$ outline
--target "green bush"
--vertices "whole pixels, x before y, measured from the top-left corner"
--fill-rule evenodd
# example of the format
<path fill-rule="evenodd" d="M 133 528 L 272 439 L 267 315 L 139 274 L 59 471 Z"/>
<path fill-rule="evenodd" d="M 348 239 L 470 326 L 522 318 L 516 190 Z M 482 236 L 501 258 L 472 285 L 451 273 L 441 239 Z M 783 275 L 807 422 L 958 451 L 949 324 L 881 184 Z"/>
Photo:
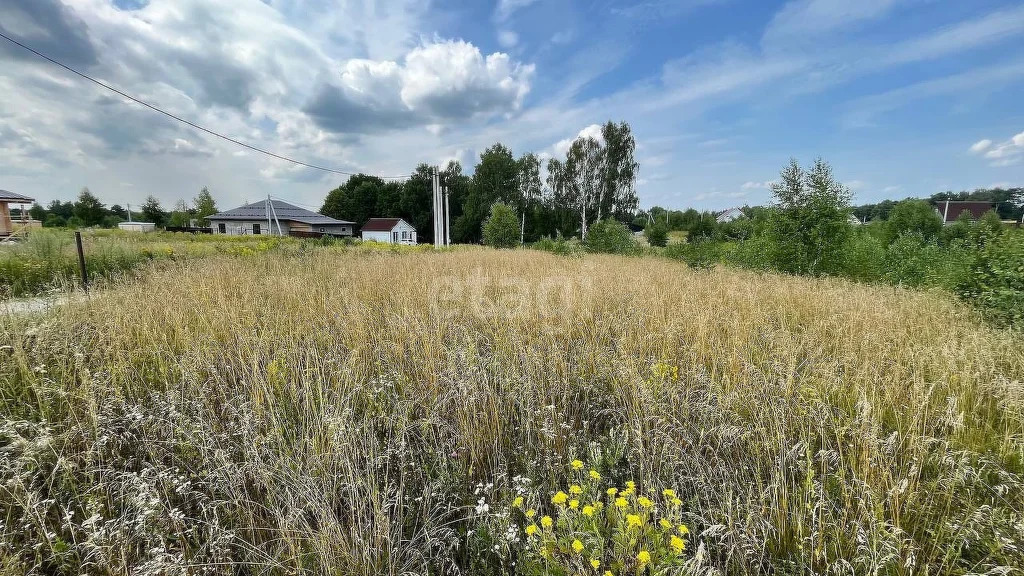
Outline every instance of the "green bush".
<path fill-rule="evenodd" d="M 682 261 L 692 268 L 697 269 L 711 269 L 721 259 L 722 253 L 722 245 L 711 241 L 699 241 L 672 245 L 667 247 L 664 252 L 665 256 Z"/>
<path fill-rule="evenodd" d="M 489 217 L 483 224 L 483 238 L 486 245 L 497 248 L 514 248 L 520 244 L 520 228 L 518 219 L 512 208 L 502 203 L 496 203 L 491 208 Z"/>
<path fill-rule="evenodd" d="M 964 274 L 956 288 L 957 295 L 980 309 L 984 315 L 997 322 L 1018 327 L 1024 327 L 1024 233 L 1016 232 L 1001 235 L 986 244 L 972 263 L 968 274 Z"/>
<path fill-rule="evenodd" d="M 901 235 L 886 250 L 884 262 L 886 280 L 895 285 L 914 288 L 933 287 L 948 289 L 954 288 L 968 272 L 976 252 L 969 246 L 959 243 L 943 248 L 934 241 L 927 241 L 920 233 L 912 232 Z"/>
<path fill-rule="evenodd" d="M 563 256 L 582 256 L 586 251 L 576 238 L 566 239 L 560 235 L 553 239 L 549 237 L 544 237 L 531 245 L 531 248 L 548 252 Z"/>
<path fill-rule="evenodd" d="M 638 248 L 631 232 L 625 225 L 615 219 L 605 219 L 592 225 L 588 231 L 584 244 L 588 251 L 600 253 L 621 254 L 633 254 L 637 252 Z"/>
<path fill-rule="evenodd" d="M 931 204 L 923 200 L 915 199 L 910 199 L 899 202 L 891 211 L 888 222 L 886 224 L 886 240 L 889 244 L 902 235 L 907 233 L 916 232 L 929 242 L 938 238 L 942 230 L 942 218 Z"/>
<path fill-rule="evenodd" d="M 882 242 L 872 234 L 863 230 L 858 230 L 848 238 L 843 251 L 842 275 L 855 280 L 868 282 L 881 280 L 884 276 L 884 263 L 886 251 Z"/>
<path fill-rule="evenodd" d="M 668 235 L 667 227 L 662 223 L 657 223 L 657 222 L 648 225 L 644 230 L 645 237 L 651 246 L 664 247 L 667 245 Z"/>

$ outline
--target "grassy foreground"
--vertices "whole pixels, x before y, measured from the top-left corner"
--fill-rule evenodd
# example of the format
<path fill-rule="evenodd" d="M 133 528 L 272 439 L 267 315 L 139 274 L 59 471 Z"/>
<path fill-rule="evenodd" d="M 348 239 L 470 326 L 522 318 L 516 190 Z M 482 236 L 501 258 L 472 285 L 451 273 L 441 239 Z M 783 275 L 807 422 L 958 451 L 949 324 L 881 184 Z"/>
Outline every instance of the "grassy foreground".
<path fill-rule="evenodd" d="M 986 327 L 946 296 L 887 288 L 730 270 L 695 271 L 662 259 L 602 256 L 568 259 L 538 252 L 467 249 L 433 254 L 329 250 L 211 257 L 155 271 L 140 282 L 94 295 L 90 300 L 41 317 L 0 318 L 0 573 L 291 574 L 512 573 L 521 568 L 522 533 L 506 534 L 492 528 L 520 488 L 557 519 L 573 511 L 550 504 L 553 491 L 565 486 L 570 461 L 579 458 L 615 482 L 676 490 L 691 532 L 686 564 L 668 573 L 785 574 L 1002 574 L 1024 565 L 1024 343 L 1020 336 Z"/>

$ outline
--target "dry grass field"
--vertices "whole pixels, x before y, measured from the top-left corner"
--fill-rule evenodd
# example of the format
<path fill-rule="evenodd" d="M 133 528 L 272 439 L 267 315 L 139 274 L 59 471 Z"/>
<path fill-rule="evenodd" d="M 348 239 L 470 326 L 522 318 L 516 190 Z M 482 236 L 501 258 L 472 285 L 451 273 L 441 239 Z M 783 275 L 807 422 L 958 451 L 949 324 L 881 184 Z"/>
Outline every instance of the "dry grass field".
<path fill-rule="evenodd" d="M 44 315 L 0 318 L 0 573 L 135 574 L 471 574 L 514 573 L 523 543 L 491 528 L 520 486 L 544 504 L 543 514 L 572 513 L 548 503 L 576 457 L 615 481 L 676 488 L 690 532 L 686 563 L 661 573 L 788 574 L 1011 574 L 1024 564 L 1024 338 L 980 324 L 963 305 L 942 294 L 722 269 L 698 272 L 666 259 L 599 256 L 564 258 L 540 252 L 467 249 L 436 253 L 325 249 L 298 254 L 215 256 L 153 271 L 141 280 L 95 293 L 89 300 Z"/>

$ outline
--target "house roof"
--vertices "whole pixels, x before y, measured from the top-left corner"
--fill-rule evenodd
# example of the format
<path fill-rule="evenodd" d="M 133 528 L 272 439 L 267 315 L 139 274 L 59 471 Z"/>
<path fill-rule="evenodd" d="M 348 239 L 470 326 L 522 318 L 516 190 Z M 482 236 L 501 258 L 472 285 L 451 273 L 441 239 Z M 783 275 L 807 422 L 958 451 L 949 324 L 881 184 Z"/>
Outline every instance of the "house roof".
<path fill-rule="evenodd" d="M 939 212 L 940 216 L 944 216 L 945 223 L 955 222 L 964 211 L 968 211 L 973 219 L 980 219 L 987 212 L 995 208 L 991 202 L 977 201 L 948 201 L 948 210 L 946 210 L 947 201 L 942 200 L 935 203 L 935 207 Z"/>
<path fill-rule="evenodd" d="M 284 221 L 291 221 L 314 225 L 332 225 L 353 224 L 353 222 L 339 220 L 278 200 L 271 200 L 272 214 L 276 213 L 277 219 Z M 267 216 L 267 200 L 257 202 L 209 216 L 209 220 L 265 220 Z"/>
<path fill-rule="evenodd" d="M 393 230 L 403 220 L 399 218 L 371 218 L 362 226 L 361 231 L 364 232 L 388 232 Z"/>
<path fill-rule="evenodd" d="M 33 198 L 5 190 L 0 190 L 0 202 L 11 203 L 23 203 L 27 204 L 35 201 Z"/>

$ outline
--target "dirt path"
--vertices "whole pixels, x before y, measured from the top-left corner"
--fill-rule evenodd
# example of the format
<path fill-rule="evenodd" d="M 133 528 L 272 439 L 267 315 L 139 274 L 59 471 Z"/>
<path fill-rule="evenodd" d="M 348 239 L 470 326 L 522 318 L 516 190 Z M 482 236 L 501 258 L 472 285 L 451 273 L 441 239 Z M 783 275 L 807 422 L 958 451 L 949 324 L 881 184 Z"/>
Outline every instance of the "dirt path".
<path fill-rule="evenodd" d="M 43 312 L 51 308 L 68 303 L 72 301 L 78 301 L 84 299 L 84 294 L 76 293 L 71 295 L 65 294 L 19 299 L 0 301 L 0 314 L 9 314 L 13 315 L 30 313 Z"/>

